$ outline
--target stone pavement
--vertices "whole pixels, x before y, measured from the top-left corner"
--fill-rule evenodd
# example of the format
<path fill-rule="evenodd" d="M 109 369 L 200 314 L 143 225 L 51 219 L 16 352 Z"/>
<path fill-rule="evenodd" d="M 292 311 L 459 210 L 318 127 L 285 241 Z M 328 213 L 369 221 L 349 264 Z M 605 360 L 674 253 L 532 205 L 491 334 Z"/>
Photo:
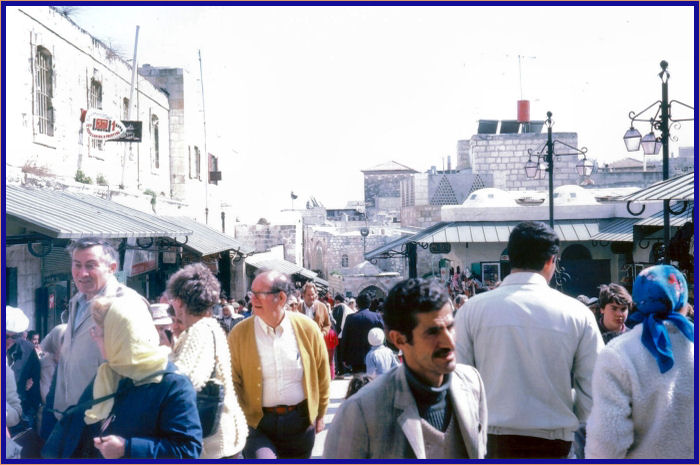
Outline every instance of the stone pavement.
<path fill-rule="evenodd" d="M 326 414 L 324 418 L 325 428 L 322 432 L 316 435 L 315 442 L 311 457 L 313 459 L 318 459 L 322 458 L 324 445 L 327 431 L 335 415 L 344 399 L 351 376 L 347 374 L 344 380 L 337 378 L 331 381 L 329 406 Z"/>

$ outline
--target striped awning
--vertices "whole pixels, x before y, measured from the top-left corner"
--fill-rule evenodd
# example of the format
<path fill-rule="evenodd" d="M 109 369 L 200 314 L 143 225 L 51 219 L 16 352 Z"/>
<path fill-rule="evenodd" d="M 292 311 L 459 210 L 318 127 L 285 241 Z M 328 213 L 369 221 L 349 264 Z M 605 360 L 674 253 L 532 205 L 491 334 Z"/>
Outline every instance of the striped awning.
<path fill-rule="evenodd" d="M 368 252 L 364 257 L 368 260 L 382 256 L 386 257 L 391 251 L 399 251 L 407 242 L 426 243 L 507 243 L 510 233 L 520 221 L 486 222 L 478 222 L 459 221 L 455 222 L 444 222 L 438 223 L 418 233 L 395 240 L 381 247 Z M 598 219 L 582 220 L 560 220 L 555 222 L 554 229 L 561 241 L 566 242 L 591 240 L 599 233 L 602 220 Z"/>
<path fill-rule="evenodd" d="M 625 201 L 642 201 L 663 200 L 694 201 L 694 172 L 693 172 L 666 180 L 658 182 L 648 187 L 631 194 L 620 197 L 616 200 Z"/>
<path fill-rule="evenodd" d="M 184 247 L 189 248 L 203 256 L 211 255 L 231 250 L 236 252 L 240 255 L 246 255 L 252 253 L 254 249 L 244 245 L 239 241 L 234 238 L 196 221 L 187 217 L 162 216 L 167 220 L 182 227 L 191 229 L 193 233 L 189 237 L 187 242 Z"/>
<path fill-rule="evenodd" d="M 271 256 L 269 253 L 261 253 L 252 255 L 246 258 L 246 264 L 250 265 L 258 269 L 266 269 L 273 270 L 290 275 L 298 274 L 308 279 L 323 283 L 327 286 L 327 282 L 318 277 L 318 274 L 310 270 L 283 259 Z"/>
<path fill-rule="evenodd" d="M 633 242 L 634 238 L 634 225 L 638 220 L 634 218 L 619 218 L 605 224 L 597 234 L 591 237 L 591 240 L 599 241 L 620 242 Z"/>
<path fill-rule="evenodd" d="M 30 188 L 7 184 L 5 188 L 6 218 L 17 222 L 27 229 L 51 238 L 64 239 L 74 239 L 84 237 L 118 238 L 178 237 L 182 239 L 192 234 L 192 230 L 170 222 L 165 219 L 92 195 L 57 190 Z"/>

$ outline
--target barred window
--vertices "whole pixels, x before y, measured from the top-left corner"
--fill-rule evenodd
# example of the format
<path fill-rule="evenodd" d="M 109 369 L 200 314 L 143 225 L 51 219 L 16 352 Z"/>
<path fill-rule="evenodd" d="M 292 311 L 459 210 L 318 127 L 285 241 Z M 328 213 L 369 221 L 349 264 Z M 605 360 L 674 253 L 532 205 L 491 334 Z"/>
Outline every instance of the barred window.
<path fill-rule="evenodd" d="M 346 268 L 347 268 L 349 263 L 349 259 L 347 254 L 343 254 L 341 258 L 341 267 Z"/>
<path fill-rule="evenodd" d="M 151 120 L 152 159 L 153 167 L 157 169 L 159 168 L 159 120 L 156 115 L 152 115 Z"/>
<path fill-rule="evenodd" d="M 129 99 L 125 97 L 123 100 L 122 121 L 123 119 L 125 121 L 129 119 Z"/>
<path fill-rule="evenodd" d="M 89 96 L 90 100 L 90 109 L 102 109 L 102 83 L 94 79 L 91 79 L 90 92 Z M 99 139 L 92 138 L 91 143 L 91 147 L 100 150 L 104 150 L 104 141 Z"/>
<path fill-rule="evenodd" d="M 37 119 L 37 125 L 38 133 L 50 136 L 54 136 L 54 124 L 52 100 L 53 96 L 53 73 L 52 56 L 49 51 L 42 47 L 37 47 L 36 55 L 35 98 L 35 116 Z"/>
<path fill-rule="evenodd" d="M 197 179 L 201 179 L 201 157 L 200 150 L 198 146 L 194 146 L 194 178 Z"/>

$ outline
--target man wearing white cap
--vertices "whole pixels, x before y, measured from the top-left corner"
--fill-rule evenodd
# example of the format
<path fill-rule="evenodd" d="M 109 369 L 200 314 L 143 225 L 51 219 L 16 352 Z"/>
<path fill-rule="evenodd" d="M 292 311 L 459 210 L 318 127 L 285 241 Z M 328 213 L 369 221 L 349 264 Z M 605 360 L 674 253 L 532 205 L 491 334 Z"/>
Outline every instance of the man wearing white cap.
<path fill-rule="evenodd" d="M 21 404 L 22 418 L 30 422 L 30 426 L 33 426 L 33 420 L 41 401 L 40 392 L 40 362 L 32 344 L 24 338 L 24 333 L 28 328 L 29 320 L 21 309 L 6 305 L 6 355 L 7 363 L 12 370 L 16 381 L 16 388 Z"/>
<path fill-rule="evenodd" d="M 382 328 L 372 328 L 368 334 L 368 341 L 372 347 L 365 358 L 366 371 L 367 375 L 372 375 L 377 376 L 389 371 L 390 369 L 399 364 L 398 359 L 392 350 L 384 345 L 385 336 Z"/>

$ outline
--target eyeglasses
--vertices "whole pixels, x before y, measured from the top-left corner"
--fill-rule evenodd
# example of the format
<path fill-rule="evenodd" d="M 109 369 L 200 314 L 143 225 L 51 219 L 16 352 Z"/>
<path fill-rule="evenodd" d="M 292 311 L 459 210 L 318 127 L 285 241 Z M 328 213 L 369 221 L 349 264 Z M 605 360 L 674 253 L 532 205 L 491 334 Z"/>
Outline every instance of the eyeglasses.
<path fill-rule="evenodd" d="M 6 338 L 12 339 L 14 340 L 21 339 L 22 335 L 21 333 L 6 333 Z"/>
<path fill-rule="evenodd" d="M 247 294 L 251 300 L 254 296 L 260 298 L 261 295 L 269 295 L 276 294 L 282 291 L 278 290 L 264 291 L 254 291 L 250 290 Z"/>

